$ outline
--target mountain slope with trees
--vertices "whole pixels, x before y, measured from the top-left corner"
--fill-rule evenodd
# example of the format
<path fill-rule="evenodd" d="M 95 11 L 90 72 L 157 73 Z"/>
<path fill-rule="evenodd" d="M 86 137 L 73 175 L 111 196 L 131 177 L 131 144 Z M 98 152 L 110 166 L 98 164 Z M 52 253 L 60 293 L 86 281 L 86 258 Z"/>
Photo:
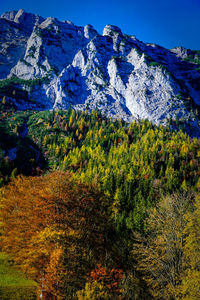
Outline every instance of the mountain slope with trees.
<path fill-rule="evenodd" d="M 76 299 L 198 299 L 199 258 L 199 225 L 198 218 L 200 179 L 200 143 L 199 139 L 190 137 L 181 131 L 172 131 L 167 127 L 157 126 L 146 120 L 130 124 L 120 120 L 114 121 L 105 117 L 97 110 L 91 113 L 72 110 L 44 111 L 17 111 L 5 103 L 1 103 L 2 111 L 0 116 L 1 138 L 1 154 L 0 167 L 2 188 L 1 193 L 1 233 L 2 249 L 13 258 L 17 266 L 38 283 L 39 290 L 42 282 L 47 282 L 43 291 L 51 297 Z"/>

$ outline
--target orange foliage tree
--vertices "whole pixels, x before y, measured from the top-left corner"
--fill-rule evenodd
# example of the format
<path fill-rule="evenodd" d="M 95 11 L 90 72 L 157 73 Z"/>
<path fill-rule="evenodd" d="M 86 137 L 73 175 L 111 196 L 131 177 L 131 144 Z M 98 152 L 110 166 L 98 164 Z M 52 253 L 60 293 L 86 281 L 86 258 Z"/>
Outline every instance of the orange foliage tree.
<path fill-rule="evenodd" d="M 91 271 L 90 276 L 93 281 L 101 282 L 104 286 L 106 286 L 109 292 L 109 294 L 119 294 L 121 293 L 121 289 L 119 287 L 120 281 L 122 280 L 123 276 L 123 271 L 120 269 L 108 269 L 103 266 L 99 264 L 98 264 L 95 269 Z"/>
<path fill-rule="evenodd" d="M 102 261 L 106 255 L 106 250 L 105 243 L 107 230 L 109 229 L 107 214 L 106 202 L 101 193 L 91 186 L 80 184 L 74 181 L 69 173 L 59 172 L 55 172 L 45 176 L 37 177 L 18 177 L 9 185 L 1 190 L 1 218 L 3 235 L 2 236 L 2 242 L 3 250 L 13 256 L 16 264 L 32 278 L 38 282 L 43 282 L 43 289 L 50 294 L 61 297 L 74 295 L 77 290 L 83 287 L 87 275 L 98 261 Z"/>

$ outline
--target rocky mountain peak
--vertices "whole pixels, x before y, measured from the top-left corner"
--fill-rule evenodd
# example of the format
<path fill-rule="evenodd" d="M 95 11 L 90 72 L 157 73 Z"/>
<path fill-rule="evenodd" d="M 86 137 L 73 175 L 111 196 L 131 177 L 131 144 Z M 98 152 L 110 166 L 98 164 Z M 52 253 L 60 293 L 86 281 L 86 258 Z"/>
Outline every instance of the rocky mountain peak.
<path fill-rule="evenodd" d="M 84 35 L 87 39 L 91 39 L 94 38 L 97 34 L 98 36 L 98 33 L 94 28 L 92 25 L 89 24 L 85 26 L 84 29 Z"/>
<path fill-rule="evenodd" d="M 112 36 L 116 34 L 122 34 L 121 29 L 119 27 L 112 25 L 106 25 L 103 31 L 103 36 Z"/>
<path fill-rule="evenodd" d="M 39 28 L 43 29 L 52 27 L 52 26 L 56 25 L 58 26 L 60 22 L 55 18 L 49 17 L 47 18 L 40 24 L 39 23 Z"/>
<path fill-rule="evenodd" d="M 146 118 L 155 123 L 167 124 L 171 119 L 173 124 L 178 124 L 177 120 L 195 135 L 200 135 L 199 107 L 200 103 L 200 52 L 179 47 L 169 50 L 156 44 L 139 41 L 135 36 L 129 36 L 122 33 L 121 29 L 113 25 L 106 25 L 101 36 L 89 23 L 86 27 L 77 26 L 69 21 L 61 21 L 51 17 L 44 19 L 36 15 L 27 13 L 23 9 L 18 12 L 14 11 L 3 14 L 0 19 L 0 40 L 2 47 L 0 51 L 0 95 L 6 95 L 18 108 L 22 109 L 43 107 L 45 109 L 64 109 L 71 105 L 74 109 L 85 110 L 100 109 L 106 116 L 114 118 L 121 118 L 127 121 Z M 1 89 L 5 82 L 6 88 Z M 19 93 L 15 97 L 17 89 Z"/>
<path fill-rule="evenodd" d="M 14 21 L 14 22 L 19 23 L 25 22 L 23 21 L 25 20 L 27 13 L 22 9 L 20 9 L 15 16 Z"/>
<path fill-rule="evenodd" d="M 32 31 L 34 26 L 39 24 L 45 20 L 41 17 L 37 15 L 30 13 L 25 12 L 23 9 L 18 10 L 20 11 L 14 11 L 8 12 L 2 15 L 1 18 L 9 20 L 21 25 L 24 29 L 28 31 Z"/>
<path fill-rule="evenodd" d="M 176 54 L 178 58 L 179 56 L 182 60 L 183 59 L 187 58 L 188 55 L 191 51 L 183 47 L 176 47 L 172 49 L 171 48 L 171 52 Z"/>
<path fill-rule="evenodd" d="M 5 19 L 10 21 L 14 21 L 15 17 L 17 13 L 18 12 L 14 10 L 12 11 L 3 13 L 0 17 L 0 18 Z"/>

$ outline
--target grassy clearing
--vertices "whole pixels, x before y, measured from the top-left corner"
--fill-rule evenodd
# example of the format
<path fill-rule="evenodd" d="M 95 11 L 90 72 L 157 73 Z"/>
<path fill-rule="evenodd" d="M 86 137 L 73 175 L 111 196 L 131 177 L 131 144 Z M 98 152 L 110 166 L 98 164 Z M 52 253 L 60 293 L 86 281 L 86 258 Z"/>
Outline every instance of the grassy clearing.
<path fill-rule="evenodd" d="M 15 268 L 12 261 L 6 254 L 1 252 L 0 255 L 0 299 L 5 300 L 3 299 L 16 300 L 32 300 L 36 299 L 36 294 L 37 284 L 33 281 L 26 278 L 25 275 Z"/>

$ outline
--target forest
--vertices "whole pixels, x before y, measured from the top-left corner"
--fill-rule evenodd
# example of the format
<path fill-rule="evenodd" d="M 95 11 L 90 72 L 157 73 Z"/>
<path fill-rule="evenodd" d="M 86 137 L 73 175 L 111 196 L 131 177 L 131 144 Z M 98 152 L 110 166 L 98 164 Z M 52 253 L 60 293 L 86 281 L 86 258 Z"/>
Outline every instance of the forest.
<path fill-rule="evenodd" d="M 192 138 L 181 130 L 173 132 L 169 127 L 152 125 L 148 120 L 135 121 L 131 124 L 106 118 L 97 110 L 90 113 L 77 111 L 72 109 L 52 111 L 18 111 L 8 105 L 4 97 L 0 107 L 0 170 L 1 200 L 0 229 L 1 249 L 7 269 L 8 264 L 31 282 L 24 284 L 23 298 L 17 295 L 17 283 L 10 291 L 10 299 L 56 299 L 133 299 L 137 300 L 160 299 L 172 299 L 196 300 L 200 298 L 200 139 Z M 0 273 L 0 297 L 5 300 L 9 285 L 1 283 Z"/>

